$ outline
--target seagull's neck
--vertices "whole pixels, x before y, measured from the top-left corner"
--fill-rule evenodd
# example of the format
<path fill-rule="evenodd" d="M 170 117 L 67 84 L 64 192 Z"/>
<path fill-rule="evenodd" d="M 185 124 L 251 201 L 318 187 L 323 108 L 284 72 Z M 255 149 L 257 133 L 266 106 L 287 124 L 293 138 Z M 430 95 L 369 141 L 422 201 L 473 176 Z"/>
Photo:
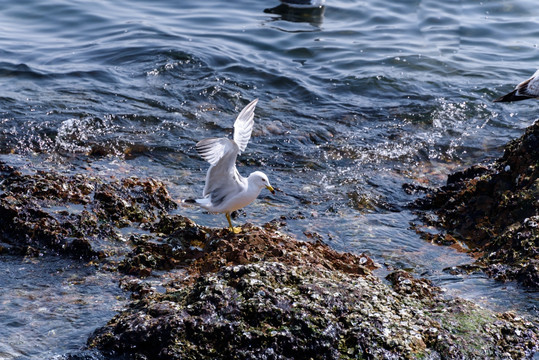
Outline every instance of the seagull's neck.
<path fill-rule="evenodd" d="M 254 183 L 254 182 L 250 175 L 246 180 L 248 185 L 246 192 L 253 195 L 256 198 L 260 193 L 262 189 L 263 188 L 259 186 Z"/>

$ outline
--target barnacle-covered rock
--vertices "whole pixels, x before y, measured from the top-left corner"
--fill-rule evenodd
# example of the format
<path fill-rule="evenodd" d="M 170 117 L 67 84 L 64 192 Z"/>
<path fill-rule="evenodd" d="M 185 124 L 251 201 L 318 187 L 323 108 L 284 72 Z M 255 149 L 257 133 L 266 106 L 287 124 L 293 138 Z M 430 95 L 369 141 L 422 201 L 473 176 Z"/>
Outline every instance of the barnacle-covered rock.
<path fill-rule="evenodd" d="M 107 326 L 97 330 L 90 338 L 88 344 L 90 348 L 97 348 L 109 355 L 122 355 L 129 359 L 302 359 L 396 359 L 529 358 L 537 345 L 537 328 L 531 323 L 508 314 L 498 315 L 462 300 L 445 300 L 433 289 L 426 291 L 395 291 L 372 275 L 359 275 L 307 265 L 265 261 L 250 264 L 224 266 L 217 272 L 204 272 L 190 280 L 178 278 L 166 284 L 167 291 L 163 293 L 145 291 L 146 296 L 139 294 L 129 308 L 112 319 Z M 410 281 L 422 289 L 431 285 L 424 282 L 417 282 L 401 273 L 392 277 Z"/>
<path fill-rule="evenodd" d="M 414 278 L 403 270 L 387 275 L 392 287 L 372 274 L 377 265 L 365 254 L 342 253 L 331 249 L 315 234 L 309 233 L 304 242 L 280 233 L 272 223 L 259 227 L 245 223 L 240 234 L 200 226 L 183 216 L 167 214 L 175 205 L 162 182 L 150 179 L 106 179 L 84 175 L 63 175 L 53 172 L 23 173 L 0 162 L 0 253 L 16 253 L 35 257 L 44 252 L 66 254 L 86 259 L 105 258 L 117 251 L 122 262 L 107 261 L 95 269 L 119 270 L 123 277 L 119 284 L 132 294 L 130 306 L 89 337 L 88 347 L 121 359 L 205 359 L 209 358 L 250 359 L 356 359 L 360 358 L 395 359 L 530 358 L 538 345 L 536 325 L 512 314 L 497 314 L 459 299 L 446 299 L 428 280 Z M 530 216 L 524 225 L 534 230 L 536 218 Z"/>
<path fill-rule="evenodd" d="M 161 240 L 158 244 L 153 238 L 143 237 L 133 242 L 137 244 L 134 250 L 122 261 L 119 268 L 129 274 L 149 275 L 153 269 L 164 270 L 176 267 L 185 267 L 192 275 L 210 271 L 214 272 L 227 265 L 240 265 L 265 261 L 277 261 L 293 265 L 307 264 L 315 268 L 322 268 L 356 274 L 366 274 L 377 266 L 368 256 L 337 252 L 321 241 L 312 242 L 300 241 L 275 231 L 271 227 L 263 228 L 248 224 L 243 225 L 241 234 L 234 234 L 226 229 L 214 229 L 198 226 L 187 218 L 178 215 L 161 217 L 160 221 L 149 228 L 153 232 L 161 235 Z"/>

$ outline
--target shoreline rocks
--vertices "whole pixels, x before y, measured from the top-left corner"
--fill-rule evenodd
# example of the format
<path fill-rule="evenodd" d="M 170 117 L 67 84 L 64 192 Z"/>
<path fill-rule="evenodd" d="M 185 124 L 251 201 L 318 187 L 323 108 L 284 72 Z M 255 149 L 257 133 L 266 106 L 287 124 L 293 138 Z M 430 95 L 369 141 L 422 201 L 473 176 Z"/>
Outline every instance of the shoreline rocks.
<path fill-rule="evenodd" d="M 134 242 L 137 247 L 119 264 L 119 269 L 126 273 L 145 277 L 151 274 L 153 270 L 166 270 L 182 267 L 192 276 L 208 272 L 216 272 L 225 266 L 274 261 L 292 265 L 305 265 L 356 274 L 367 274 L 378 266 L 366 255 L 355 255 L 335 251 L 321 241 L 308 242 L 295 240 L 289 236 L 279 233 L 269 224 L 262 228 L 249 224 L 242 225 L 242 234 L 236 235 L 231 233 L 226 229 L 213 229 L 199 226 L 187 218 L 179 215 L 170 216 L 166 215 L 149 230 L 160 235 L 157 242 L 153 237 L 144 236 Z"/>
<path fill-rule="evenodd" d="M 127 309 L 115 317 L 104 327 L 97 330 L 88 341 L 89 348 L 97 348 L 108 356 L 125 356 L 129 359 L 197 359 L 219 358 L 236 359 L 294 359 L 301 358 L 324 359 L 355 359 L 359 358 L 394 359 L 530 358 L 538 345 L 536 325 L 511 313 L 497 314 L 460 299 L 445 299 L 438 289 L 425 280 L 417 280 L 403 270 L 389 275 L 393 288 L 371 274 L 361 275 L 304 264 L 294 265 L 285 262 L 261 261 L 253 263 L 223 266 L 217 272 L 207 271 L 158 283 L 167 290 L 161 293 L 143 286 L 131 287 L 140 291 Z"/>
<path fill-rule="evenodd" d="M 425 279 L 416 279 L 402 270 L 391 273 L 386 282 L 371 274 L 376 265 L 366 254 L 339 253 L 320 241 L 301 241 L 280 233 L 272 222 L 260 227 L 245 223 L 240 234 L 233 234 L 226 230 L 203 227 L 180 215 L 169 215 L 168 211 L 176 206 L 162 183 L 151 179 L 104 179 L 82 175 L 67 176 L 49 172 L 26 174 L 0 163 L 0 215 L 5 219 L 0 225 L 0 252 L 31 257 L 46 253 L 70 256 L 101 265 L 96 271 L 117 271 L 124 275 L 119 285 L 133 294 L 129 306 L 88 338 L 88 349 L 101 351 L 104 357 L 130 359 L 195 359 L 220 358 L 243 359 L 291 359 L 295 358 L 336 359 L 377 358 L 392 359 L 531 358 L 539 346 L 537 324 L 510 313 L 499 314 L 460 299 L 447 299 L 440 290 Z"/>
<path fill-rule="evenodd" d="M 177 206 L 170 197 L 164 184 L 156 180 L 130 178 L 106 181 L 102 179 L 79 174 L 72 176 L 61 175 L 53 172 L 38 171 L 32 174 L 25 174 L 7 165 L 0 163 L 0 239 L 0 253 L 36 255 L 47 253 L 55 253 L 87 259 L 94 258 L 106 258 L 125 246 L 119 230 L 129 226 L 137 227 L 156 220 L 159 215 Z"/>
<path fill-rule="evenodd" d="M 481 270 L 500 281 L 515 280 L 534 289 L 539 289 L 539 120 L 527 129 L 524 135 L 506 145 L 504 155 L 489 166 L 475 166 L 448 176 L 447 185 L 428 193 L 424 198 L 415 202 L 412 206 L 421 210 L 420 215 L 426 223 L 444 229 L 443 233 L 434 235 L 423 233 L 429 241 L 446 245 L 461 240 L 466 244 L 477 259 L 473 265 L 458 268 L 453 271 L 474 271 Z M 436 218 L 429 217 L 427 211 L 434 211 Z"/>

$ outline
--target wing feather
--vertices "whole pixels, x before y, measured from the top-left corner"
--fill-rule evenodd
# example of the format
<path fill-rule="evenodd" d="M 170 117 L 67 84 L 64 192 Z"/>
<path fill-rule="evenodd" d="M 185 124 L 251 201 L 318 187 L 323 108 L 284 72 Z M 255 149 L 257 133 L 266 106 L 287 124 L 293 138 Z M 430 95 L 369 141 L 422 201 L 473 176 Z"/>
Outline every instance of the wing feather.
<path fill-rule="evenodd" d="M 532 98 L 539 97 L 539 69 L 532 77 L 528 79 L 517 85 L 516 89 L 518 94 L 525 96 L 528 96 Z"/>
<path fill-rule="evenodd" d="M 518 84 L 513 91 L 505 95 L 494 100 L 494 102 L 503 102 L 518 101 L 533 98 L 539 98 L 539 70 L 537 70 L 534 75 L 530 78 Z"/>
<path fill-rule="evenodd" d="M 256 99 L 251 102 L 241 111 L 236 120 L 234 126 L 234 134 L 233 138 L 238 147 L 240 152 L 245 151 L 247 145 L 250 139 L 254 123 L 254 112 L 258 99 Z"/>
<path fill-rule="evenodd" d="M 234 141 L 224 138 L 219 139 L 206 139 L 213 140 L 201 145 L 200 153 L 211 165 L 206 176 L 206 184 L 204 188 L 203 196 L 212 195 L 212 203 L 214 204 L 217 199 L 214 193 L 220 189 L 233 189 L 237 181 L 236 159 L 239 153 L 238 145 Z M 212 144 L 214 147 L 210 148 Z"/>
<path fill-rule="evenodd" d="M 195 148 L 204 160 L 208 161 L 211 165 L 215 165 L 222 158 L 226 152 L 230 151 L 229 147 L 234 147 L 230 139 L 224 138 L 209 138 L 200 141 L 196 144 Z"/>
<path fill-rule="evenodd" d="M 210 196 L 211 208 L 216 208 L 230 197 L 235 195 L 243 190 L 246 185 L 246 179 L 241 176 L 237 170 L 235 165 L 237 156 L 240 152 L 245 150 L 251 136 L 254 123 L 254 112 L 258 99 L 256 99 L 251 102 L 241 111 L 236 120 L 234 126 L 234 133 L 233 140 L 225 138 L 210 138 L 202 140 L 196 144 L 196 149 L 205 161 L 211 163 L 206 176 L 206 182 L 203 193 L 204 198 Z"/>
<path fill-rule="evenodd" d="M 529 92 L 537 97 L 539 97 L 539 70 L 537 70 L 534 74 L 530 80 L 530 82 L 528 85 L 528 90 Z"/>

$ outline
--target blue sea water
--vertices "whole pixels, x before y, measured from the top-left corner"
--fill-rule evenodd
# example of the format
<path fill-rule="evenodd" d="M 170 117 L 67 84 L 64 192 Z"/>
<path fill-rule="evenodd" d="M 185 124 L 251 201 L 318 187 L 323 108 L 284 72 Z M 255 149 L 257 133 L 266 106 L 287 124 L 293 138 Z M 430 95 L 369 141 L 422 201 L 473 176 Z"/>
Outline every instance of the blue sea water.
<path fill-rule="evenodd" d="M 207 165 L 196 152 L 193 144 L 204 138 L 230 135 L 235 116 L 251 99 L 259 98 L 252 140 L 239 160 L 239 171 L 243 174 L 262 169 L 281 192 L 275 196 L 265 193 L 235 221 L 261 223 L 283 216 L 288 219 L 284 231 L 302 237 L 304 232 L 315 232 L 337 250 L 370 253 L 379 264 L 410 269 L 455 293 L 493 308 L 537 315 L 537 295 L 512 284 L 500 284 L 480 276 L 451 276 L 441 269 L 471 261 L 466 254 L 425 243 L 409 226 L 417 219 L 405 206 L 418 195 L 407 195 L 401 188 L 405 182 L 437 187 L 445 182 L 447 174 L 472 164 L 489 162 L 501 155 L 503 145 L 518 136 L 538 118 L 536 100 L 507 104 L 491 102 L 534 73 L 539 63 L 539 9 L 535 0 L 400 0 L 358 1 L 328 0 L 323 8 L 292 9 L 276 1 L 72 0 L 3 0 L 0 9 L 0 159 L 23 167 L 52 169 L 68 173 L 84 172 L 104 176 L 150 176 L 165 181 L 176 199 L 201 195 Z M 0 359 L 24 359 L 63 354 L 83 346 L 91 327 L 106 323 L 106 316 L 96 323 L 94 314 L 103 314 L 98 306 L 85 315 L 87 327 L 70 321 L 70 315 L 58 314 L 58 321 L 64 321 L 64 331 L 56 331 L 52 349 L 43 350 L 39 345 L 48 335 L 31 332 L 29 325 L 19 324 L 11 330 L 23 333 L 28 351 L 8 352 L 13 346 L 1 347 Z M 226 219 L 189 208 L 176 210 L 206 226 L 226 226 Z M 0 317 L 0 327 L 9 325 Z"/>

